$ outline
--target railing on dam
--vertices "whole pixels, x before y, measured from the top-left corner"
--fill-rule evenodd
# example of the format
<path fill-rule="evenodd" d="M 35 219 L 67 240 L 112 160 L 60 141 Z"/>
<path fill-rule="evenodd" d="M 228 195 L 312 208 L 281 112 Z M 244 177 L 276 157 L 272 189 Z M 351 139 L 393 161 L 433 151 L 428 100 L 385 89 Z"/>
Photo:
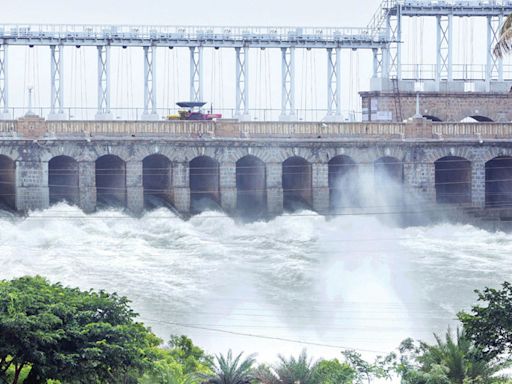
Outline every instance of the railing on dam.
<path fill-rule="evenodd" d="M 275 138 L 288 139 L 327 139 L 331 138 L 348 139 L 388 139 L 392 140 L 415 139 L 443 139 L 447 138 L 468 139 L 512 139 L 512 123 L 434 123 L 424 120 L 417 120 L 405 123 L 371 123 L 285 122 L 250 122 L 228 121 L 47 121 L 37 118 L 25 118 L 20 120 L 0 121 L 0 135 L 4 137 L 26 138 L 103 137 L 107 136 L 118 137 L 164 137 L 194 139 L 218 138 L 255 139 Z"/>

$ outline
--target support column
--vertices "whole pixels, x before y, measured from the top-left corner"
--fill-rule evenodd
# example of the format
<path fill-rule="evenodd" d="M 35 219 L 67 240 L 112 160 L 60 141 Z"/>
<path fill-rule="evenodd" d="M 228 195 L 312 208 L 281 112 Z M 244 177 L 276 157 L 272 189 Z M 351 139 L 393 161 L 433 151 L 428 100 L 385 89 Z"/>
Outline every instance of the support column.
<path fill-rule="evenodd" d="M 66 117 L 64 111 L 64 72 L 63 54 L 64 46 L 62 45 L 50 45 L 51 59 L 51 109 L 47 120 L 64 120 Z"/>
<path fill-rule="evenodd" d="M 157 112 L 157 107 L 156 96 L 157 92 L 156 73 L 156 46 L 143 46 L 144 58 L 144 110 L 140 120 L 158 120 L 159 116 Z"/>
<path fill-rule="evenodd" d="M 280 121 L 293 121 L 297 120 L 297 114 L 295 108 L 295 48 L 290 47 L 288 48 L 281 48 L 282 54 L 282 75 L 281 82 L 282 80 L 281 89 L 282 99 Z"/>
<path fill-rule="evenodd" d="M 312 173 L 313 203 L 313 209 L 318 213 L 324 215 L 328 214 L 330 202 L 329 190 L 328 171 L 328 163 L 312 163 Z"/>
<path fill-rule="evenodd" d="M 21 160 L 16 162 L 16 209 L 20 211 L 39 210 L 49 208 L 48 168 L 48 162 L 42 162 L 37 159 L 33 161 L 25 161 Z"/>
<path fill-rule="evenodd" d="M 9 120 L 13 118 L 9 112 L 8 93 L 8 45 L 4 44 L 0 46 L 0 120 Z"/>
<path fill-rule="evenodd" d="M 268 211 L 269 215 L 280 215 L 283 211 L 283 199 L 282 176 L 282 163 L 266 163 L 266 179 L 267 199 L 267 203 Z"/>
<path fill-rule="evenodd" d="M 437 16 L 437 41 L 436 45 L 437 49 L 436 60 L 436 80 L 439 90 L 439 83 L 444 80 L 453 81 L 453 56 L 452 52 L 453 32 L 453 15 L 449 15 L 447 16 Z"/>
<path fill-rule="evenodd" d="M 325 118 L 326 121 L 342 121 L 341 110 L 341 50 L 337 49 L 327 48 L 327 114 Z"/>
<path fill-rule="evenodd" d="M 373 48 L 372 50 L 373 60 L 373 73 L 372 77 L 373 79 L 377 79 L 379 76 L 380 63 L 379 60 L 379 51 L 377 48 Z"/>
<path fill-rule="evenodd" d="M 95 212 L 96 206 L 96 180 L 95 161 L 81 161 L 78 166 L 79 172 L 79 205 L 82 210 L 87 213 Z"/>
<path fill-rule="evenodd" d="M 472 183 L 471 190 L 472 206 L 475 208 L 485 208 L 485 162 L 481 161 L 472 161 L 472 173 L 471 177 Z"/>
<path fill-rule="evenodd" d="M 503 19 L 503 15 L 498 16 L 487 16 L 487 58 L 485 79 L 487 92 L 491 91 L 491 83 L 494 79 L 503 83 L 503 59 L 495 56 L 493 51 L 496 44 L 499 41 L 500 31 Z"/>
<path fill-rule="evenodd" d="M 143 166 L 142 161 L 127 161 L 126 164 L 126 184 L 127 202 L 127 206 L 128 210 L 135 214 L 139 214 L 143 212 L 144 206 L 143 179 Z"/>
<path fill-rule="evenodd" d="M 190 101 L 199 102 L 203 101 L 203 66 L 202 68 L 203 47 L 199 46 L 200 47 L 190 47 Z"/>
<path fill-rule="evenodd" d="M 220 162 L 220 185 L 221 205 L 224 211 L 228 213 L 234 212 L 236 208 L 237 199 L 236 180 L 236 164 L 233 162 Z"/>
<path fill-rule="evenodd" d="M 96 120 L 107 120 L 114 119 L 110 109 L 110 46 L 106 46 L 98 46 L 98 85 L 97 83 L 98 91 L 98 108 L 96 116 Z"/>
<path fill-rule="evenodd" d="M 249 48 L 247 47 L 239 48 L 241 47 L 235 47 L 236 57 L 236 102 L 235 117 L 242 121 L 250 121 L 249 108 Z"/>
<path fill-rule="evenodd" d="M 189 172 L 189 166 L 188 162 L 179 162 L 173 163 L 172 178 L 172 184 L 174 200 L 173 202 L 176 209 L 179 213 L 188 214 L 190 213 L 190 195 Z"/>

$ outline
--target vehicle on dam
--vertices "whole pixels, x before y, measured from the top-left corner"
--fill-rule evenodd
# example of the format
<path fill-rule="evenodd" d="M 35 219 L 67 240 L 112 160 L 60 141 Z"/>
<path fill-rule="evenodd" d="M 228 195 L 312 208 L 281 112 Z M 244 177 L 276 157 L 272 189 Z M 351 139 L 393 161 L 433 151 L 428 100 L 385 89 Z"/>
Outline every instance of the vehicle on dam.
<path fill-rule="evenodd" d="M 201 121 L 218 119 L 222 118 L 222 114 L 206 113 L 203 112 L 202 109 L 206 104 L 206 102 L 177 102 L 178 107 L 180 107 L 176 114 L 171 114 L 167 116 L 167 120 L 197 120 Z"/>

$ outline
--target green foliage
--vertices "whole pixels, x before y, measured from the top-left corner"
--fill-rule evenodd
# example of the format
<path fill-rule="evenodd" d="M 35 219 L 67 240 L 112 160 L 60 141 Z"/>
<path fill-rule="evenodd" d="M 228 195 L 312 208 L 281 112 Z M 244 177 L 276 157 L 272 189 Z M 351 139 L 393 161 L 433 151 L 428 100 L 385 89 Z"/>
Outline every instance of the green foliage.
<path fill-rule="evenodd" d="M 22 382 L 27 384 L 47 382 L 50 378 L 71 384 L 78 383 L 127 383 L 134 382 L 141 371 L 151 364 L 147 351 L 158 344 L 159 340 L 141 324 L 133 321 L 136 315 L 130 308 L 128 299 L 114 294 L 110 295 L 102 291 L 96 292 L 64 287 L 59 284 L 51 284 L 42 277 L 23 277 L 10 281 L 0 281 L 0 377 L 6 378 L 9 369 L 13 370 L 13 376 L 8 380 L 14 384 L 21 382 L 21 373 L 28 370 L 27 378 Z"/>
<path fill-rule="evenodd" d="M 250 384 L 254 378 L 252 370 L 255 360 L 254 355 L 250 355 L 246 358 L 242 358 L 243 353 L 241 353 L 234 358 L 232 352 L 230 349 L 225 357 L 223 354 L 216 355 L 212 364 L 213 374 L 202 375 L 202 377 L 206 379 L 208 384 Z"/>
<path fill-rule="evenodd" d="M 398 371 L 402 378 L 404 384 L 476 384 L 480 383 L 485 384 L 503 383 L 503 378 L 496 375 L 506 366 L 482 358 L 477 349 L 464 332 L 457 329 L 454 339 L 449 329 L 444 338 L 434 334 L 436 343 L 432 345 L 421 342 L 417 344 L 409 339 L 403 342 L 400 347 L 401 356 Z"/>
<path fill-rule="evenodd" d="M 332 360 L 323 360 L 317 363 L 314 374 L 315 378 L 315 382 L 323 384 L 351 384 L 355 377 L 355 371 L 350 365 L 346 363 L 341 363 L 337 358 Z"/>
<path fill-rule="evenodd" d="M 294 384 L 299 381 L 302 384 L 317 384 L 321 383 L 320 378 L 316 373 L 316 366 L 308 356 L 304 349 L 297 359 L 294 357 L 286 358 L 281 355 L 278 356 L 279 361 L 273 368 L 263 365 L 258 367 L 254 374 L 262 384 Z"/>
<path fill-rule="evenodd" d="M 372 363 L 368 362 L 362 358 L 361 354 L 352 350 L 341 352 L 350 368 L 351 367 L 355 374 L 354 381 L 359 384 L 365 382 L 371 383 L 373 379 L 390 379 L 390 373 L 394 367 L 392 363 L 395 359 L 394 353 L 384 358 L 379 357 Z"/>
<path fill-rule="evenodd" d="M 481 350 L 483 355 L 488 358 L 495 358 L 512 352 L 512 285 L 506 281 L 502 286 L 502 290 L 487 288 L 482 292 L 477 290 L 478 300 L 483 305 L 477 305 L 473 306 L 470 313 L 460 312 L 458 316 L 470 338 L 474 341 L 475 345 Z"/>

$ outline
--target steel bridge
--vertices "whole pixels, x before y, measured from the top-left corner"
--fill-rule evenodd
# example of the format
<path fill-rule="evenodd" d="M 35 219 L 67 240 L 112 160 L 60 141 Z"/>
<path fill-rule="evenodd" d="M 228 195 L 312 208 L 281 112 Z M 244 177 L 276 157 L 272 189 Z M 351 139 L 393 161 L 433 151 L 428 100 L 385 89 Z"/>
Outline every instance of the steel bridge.
<path fill-rule="evenodd" d="M 512 11 L 512 0 L 453 1 L 449 2 L 429 0 L 423 1 L 384 0 L 368 25 L 362 28 L 284 27 L 248 27 L 100 25 L 54 25 L 0 24 L 0 113 L 3 118 L 9 118 L 9 46 L 45 46 L 49 48 L 51 64 L 51 104 L 48 119 L 64 119 L 66 110 L 64 90 L 65 76 L 63 72 L 64 46 L 91 46 L 97 48 L 97 119 L 112 119 L 111 96 L 111 49 L 116 48 L 140 48 L 144 59 L 144 104 L 141 119 L 159 119 L 156 90 L 158 78 L 156 71 L 157 49 L 162 48 L 184 47 L 189 49 L 190 72 L 189 77 L 189 97 L 191 101 L 202 101 L 205 80 L 203 53 L 205 49 L 232 49 L 235 56 L 235 87 L 236 103 L 234 115 L 240 119 L 249 119 L 249 55 L 253 49 L 279 49 L 281 53 L 281 121 L 292 121 L 297 119 L 295 97 L 296 87 L 295 50 L 325 50 L 327 67 L 326 96 L 326 120 L 335 121 L 341 119 L 341 50 L 371 50 L 373 58 L 372 90 L 390 91 L 395 88 L 407 90 L 420 80 L 429 91 L 464 91 L 461 81 L 480 81 L 487 91 L 508 91 L 511 79 L 505 79 L 503 61 L 493 56 L 492 49 L 497 40 L 503 19 Z M 457 79 L 457 65 L 453 61 L 453 49 L 454 43 L 453 18 L 477 18 L 487 19 L 487 59 L 484 78 L 472 78 L 466 73 Z M 434 17 L 436 21 L 436 59 L 430 66 L 433 76 L 425 77 L 417 70 L 410 77 L 404 76 L 404 65 L 402 61 L 403 21 L 405 17 L 416 18 Z"/>

